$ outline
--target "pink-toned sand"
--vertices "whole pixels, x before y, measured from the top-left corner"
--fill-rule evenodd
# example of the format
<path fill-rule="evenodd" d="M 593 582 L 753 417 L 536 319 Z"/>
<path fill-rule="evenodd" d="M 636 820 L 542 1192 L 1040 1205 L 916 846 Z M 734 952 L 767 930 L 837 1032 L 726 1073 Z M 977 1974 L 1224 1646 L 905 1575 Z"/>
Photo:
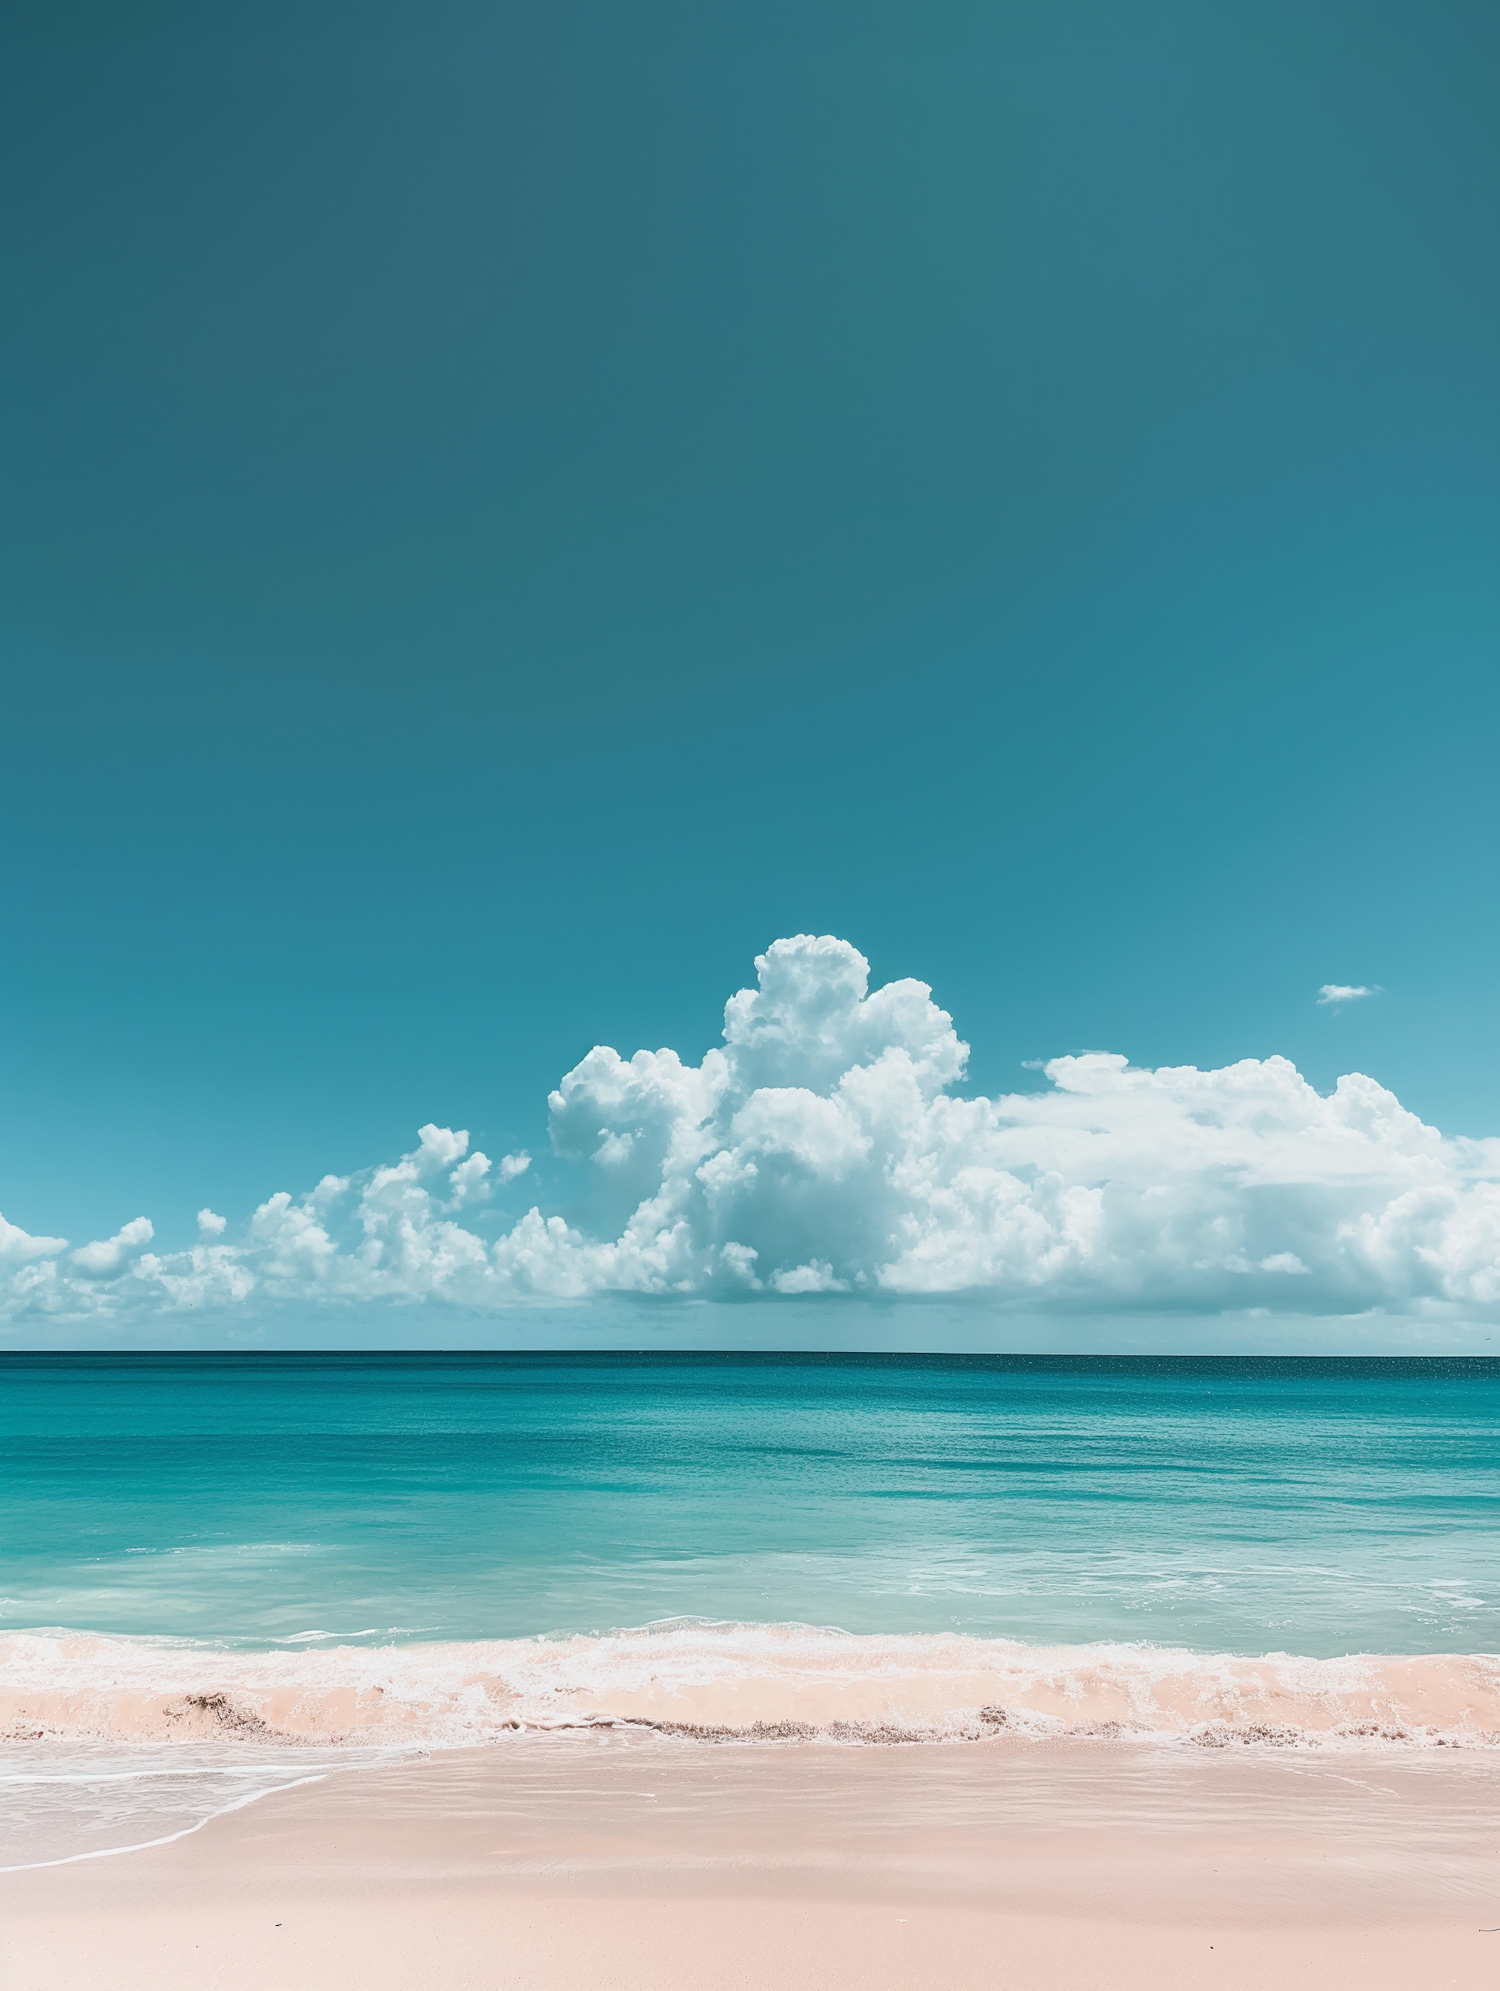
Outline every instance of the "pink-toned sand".
<path fill-rule="evenodd" d="M 1317 1757 L 1204 1754 L 1107 1744 L 990 1742 L 898 1748 L 803 1743 L 720 1746 L 622 1733 L 534 1737 L 346 1776 L 286 1792 L 151 1851 L 0 1877 L 8 1991 L 200 1991 L 330 1991 L 612 1991 L 923 1987 L 1004 1991 L 1170 1991 L 1170 1987 L 1488 1987 L 1500 1982 L 1500 1769 L 1491 1752 Z"/>

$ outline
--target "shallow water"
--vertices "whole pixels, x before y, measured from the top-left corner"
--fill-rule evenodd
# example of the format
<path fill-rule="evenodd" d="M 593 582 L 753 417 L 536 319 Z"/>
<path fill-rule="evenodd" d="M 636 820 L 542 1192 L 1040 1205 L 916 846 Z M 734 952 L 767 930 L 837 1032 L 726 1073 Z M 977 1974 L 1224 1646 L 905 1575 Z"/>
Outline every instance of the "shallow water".
<path fill-rule="evenodd" d="M 916 1719 L 933 1735 L 973 1732 L 980 1703 L 1005 1699 L 1023 1723 L 1118 1722 L 1254 1740 L 1266 1727 L 1318 1752 L 1361 1750 L 1360 1718 L 1394 1708 L 1403 1757 L 1427 1720 L 1482 1746 L 1500 1674 L 1474 1667 L 1378 1690 L 1360 1670 L 1243 1669 L 1233 1654 L 1484 1653 L 1500 1644 L 1500 1363 L 661 1355 L 10 1356 L 0 1359 L 0 1430 L 7 1490 L 0 1536 L 0 1629 L 103 1634 L 8 1638 L 0 1665 L 13 1742 L 0 1769 L 11 1832 L 0 1865 L 99 1853 L 173 1835 L 277 1788 L 444 1741 L 493 1742 L 513 1723 L 623 1716 L 739 1722 L 866 1715 L 861 1733 Z M 681 1619 L 649 1635 L 554 1644 L 562 1635 Z M 831 1641 L 797 1624 L 863 1635 Z"/>
<path fill-rule="evenodd" d="M 254 1796 L 305 1784 L 266 1824 L 267 1840 L 285 1858 L 277 1833 L 299 1815 L 310 1822 L 307 1840 L 357 1863 L 363 1884 L 408 1884 L 425 1862 L 449 1885 L 467 1880 L 567 1890 L 603 1876 L 616 1888 L 711 1878 L 714 1891 L 883 1891 L 994 1901 L 1032 1912 L 1151 1912 L 1166 1889 L 1173 1917 L 1201 1908 L 1243 1915 L 1248 1893 L 1269 1909 L 1306 1895 L 1306 1865 L 1317 1861 L 1316 1915 L 1355 1909 L 1388 1925 L 1407 1900 L 1485 1909 L 1481 1923 L 1497 1919 L 1493 1826 L 1500 1800 L 1500 1759 L 1492 1751 L 1314 1757 L 1284 1752 L 1205 1756 L 1118 1743 L 993 1742 L 929 1748 L 843 1748 L 826 1742 L 703 1746 L 637 1731 L 515 1735 L 491 1748 L 361 1763 L 306 1755 L 296 1762 L 184 1760 L 183 1773 L 120 1749 L 64 1752 L 55 1745 L 6 1765 L 82 1775 L 85 1797 L 70 1809 L 12 1785 L 0 1814 L 0 1865 L 84 1858 L 189 1831 Z"/>
<path fill-rule="evenodd" d="M 237 1743 L 143 1745 L 93 1740 L 55 1740 L 37 1744 L 0 1746 L 0 1872 L 31 1869 L 134 1850 L 185 1836 L 210 1820 L 278 1792 L 334 1774 L 371 1768 L 395 1754 L 330 1746 L 293 1748 Z"/>
<path fill-rule="evenodd" d="M 1042 1643 L 1144 1639 L 1214 1652 L 1475 1651 L 1500 1646 L 1500 1362 L 675 1355 L 329 1355 L 13 1356 L 0 1359 L 0 1431 L 7 1487 L 0 1551 L 0 1623 L 203 1639 L 230 1646 L 484 1639 L 627 1626 L 678 1616 L 835 1624 L 853 1632 L 962 1632 Z"/>

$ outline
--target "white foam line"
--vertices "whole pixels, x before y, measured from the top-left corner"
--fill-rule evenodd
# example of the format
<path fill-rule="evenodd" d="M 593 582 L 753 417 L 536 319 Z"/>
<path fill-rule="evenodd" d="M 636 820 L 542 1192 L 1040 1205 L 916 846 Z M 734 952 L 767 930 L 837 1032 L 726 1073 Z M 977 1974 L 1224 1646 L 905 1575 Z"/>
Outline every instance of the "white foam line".
<path fill-rule="evenodd" d="M 300 1778 L 289 1783 L 250 1793 L 182 1830 L 148 1841 L 125 1846 L 104 1848 L 45 1861 L 22 1863 L 0 1867 L 0 1874 L 43 1869 L 95 1859 L 122 1855 L 171 1843 L 195 1833 L 214 1820 L 251 1804 L 266 1796 L 326 1779 L 333 1772 L 326 1771 Z"/>
<path fill-rule="evenodd" d="M 125 1771 L 89 1773 L 85 1772 L 50 1775 L 32 1774 L 0 1775 L 0 1787 L 40 1785 L 87 1785 L 155 1779 L 221 1776 L 231 1778 L 263 1775 L 262 1766 L 226 1765 L 155 1768 L 151 1767 Z"/>

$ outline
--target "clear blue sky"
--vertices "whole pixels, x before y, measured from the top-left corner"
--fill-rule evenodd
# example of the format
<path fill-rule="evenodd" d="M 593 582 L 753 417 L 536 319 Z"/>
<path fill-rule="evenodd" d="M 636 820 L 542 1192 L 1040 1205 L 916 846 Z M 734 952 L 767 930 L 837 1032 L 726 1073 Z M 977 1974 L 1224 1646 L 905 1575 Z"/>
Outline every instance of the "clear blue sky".
<path fill-rule="evenodd" d="M 465 1127 L 491 1153 L 546 1146 L 546 1090 L 595 1043 L 704 1050 L 757 952 L 783 933 L 845 934 L 883 980 L 921 977 L 973 1045 L 974 1086 L 1040 1085 L 1020 1061 L 1101 1048 L 1151 1066 L 1286 1053 L 1320 1087 L 1361 1068 L 1450 1134 L 1500 1132 L 1497 899 L 1500 408 L 1500 14 L 1479 0 L 852 4 L 169 4 L 13 3 L 0 85 L 5 221 L 0 1211 L 27 1230 L 100 1237 L 144 1209 L 175 1244 L 204 1202 L 238 1219 L 265 1195 L 401 1153 L 422 1121 Z M 1325 981 L 1381 984 L 1381 996 L 1336 1012 L 1313 1001 Z"/>

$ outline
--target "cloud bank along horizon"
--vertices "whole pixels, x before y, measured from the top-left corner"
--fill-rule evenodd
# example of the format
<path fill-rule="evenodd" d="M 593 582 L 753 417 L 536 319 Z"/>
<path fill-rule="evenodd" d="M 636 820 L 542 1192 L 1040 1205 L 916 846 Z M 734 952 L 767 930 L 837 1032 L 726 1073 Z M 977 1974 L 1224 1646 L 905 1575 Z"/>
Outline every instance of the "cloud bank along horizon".
<path fill-rule="evenodd" d="M 203 1313 L 248 1317 L 266 1307 L 441 1304 L 469 1310 L 620 1295 L 777 1299 L 805 1295 L 982 1296 L 1001 1305 L 1130 1311 L 1162 1307 L 1326 1315 L 1385 1311 L 1440 1319 L 1500 1312 L 1500 1139 L 1445 1138 L 1370 1077 L 1350 1073 L 1321 1096 L 1286 1058 L 1143 1070 L 1114 1052 L 1059 1056 L 1043 1067 L 1051 1089 L 989 1098 L 959 1095 L 969 1050 L 925 984 L 907 978 L 870 991 L 867 960 L 844 939 L 803 935 L 776 941 L 756 962 L 758 982 L 727 1001 L 722 1044 L 692 1066 L 675 1051 L 592 1049 L 549 1096 L 551 1141 L 560 1157 L 588 1163 L 594 1196 L 587 1224 L 533 1207 L 507 1224 L 490 1199 L 526 1176 L 529 1155 L 470 1152 L 467 1133 L 429 1124 L 399 1161 L 267 1198 L 235 1238 L 223 1216 L 205 1208 L 193 1248 L 158 1255 L 148 1217 L 80 1247 L 0 1222 L 0 1313 L 11 1319 L 94 1321 Z"/>

